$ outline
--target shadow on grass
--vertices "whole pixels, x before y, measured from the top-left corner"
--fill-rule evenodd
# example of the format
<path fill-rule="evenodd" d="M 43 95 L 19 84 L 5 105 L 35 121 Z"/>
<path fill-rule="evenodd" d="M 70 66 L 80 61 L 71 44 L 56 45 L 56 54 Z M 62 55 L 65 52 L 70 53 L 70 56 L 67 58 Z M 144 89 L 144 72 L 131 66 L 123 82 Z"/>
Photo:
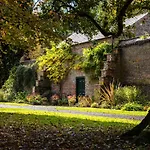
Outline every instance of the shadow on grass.
<path fill-rule="evenodd" d="M 13 112 L 0 112 L 0 126 L 8 126 L 12 125 L 19 126 L 21 125 L 26 126 L 38 127 L 49 126 L 53 126 L 59 128 L 67 127 L 71 127 L 76 129 L 83 128 L 94 128 L 98 127 L 105 129 L 111 128 L 117 130 L 124 131 L 129 129 L 133 127 L 138 123 L 140 122 L 136 121 L 135 121 L 123 119 L 108 118 L 102 117 L 97 117 L 82 115 L 76 115 L 57 113 L 48 113 L 42 112 L 44 113 L 38 113 L 34 114 L 30 113 L 31 112 L 25 114 L 18 111 L 19 112 L 15 112 L 11 111 Z"/>

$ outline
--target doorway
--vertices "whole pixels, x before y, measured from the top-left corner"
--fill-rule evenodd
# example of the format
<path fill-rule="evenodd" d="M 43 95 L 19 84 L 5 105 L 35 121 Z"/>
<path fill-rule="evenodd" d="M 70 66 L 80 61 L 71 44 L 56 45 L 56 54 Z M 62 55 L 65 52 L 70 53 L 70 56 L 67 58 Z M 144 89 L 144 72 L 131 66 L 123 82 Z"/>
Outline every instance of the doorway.
<path fill-rule="evenodd" d="M 85 77 L 76 77 L 76 96 L 78 99 L 78 96 L 85 96 Z"/>

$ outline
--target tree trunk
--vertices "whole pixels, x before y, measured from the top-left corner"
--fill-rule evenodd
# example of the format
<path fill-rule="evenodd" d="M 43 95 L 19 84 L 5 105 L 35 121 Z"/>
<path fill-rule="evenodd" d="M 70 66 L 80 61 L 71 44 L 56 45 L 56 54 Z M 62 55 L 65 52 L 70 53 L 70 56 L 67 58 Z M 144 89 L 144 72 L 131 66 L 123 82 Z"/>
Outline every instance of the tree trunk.
<path fill-rule="evenodd" d="M 138 136 L 150 123 L 150 109 L 148 113 L 143 120 L 142 119 L 141 123 L 136 126 L 132 129 L 125 133 L 120 136 L 123 137 L 127 137 Z"/>

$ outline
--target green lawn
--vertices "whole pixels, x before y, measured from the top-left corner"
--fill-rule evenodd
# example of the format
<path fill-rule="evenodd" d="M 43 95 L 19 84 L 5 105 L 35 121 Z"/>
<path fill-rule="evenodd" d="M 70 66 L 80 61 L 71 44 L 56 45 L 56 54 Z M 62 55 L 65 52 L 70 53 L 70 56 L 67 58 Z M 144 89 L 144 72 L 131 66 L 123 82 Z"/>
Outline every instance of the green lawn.
<path fill-rule="evenodd" d="M 71 110 L 85 112 L 96 112 L 105 113 L 114 114 L 127 115 L 140 116 L 144 116 L 148 113 L 145 111 L 128 111 L 118 110 L 110 109 L 94 108 L 85 107 L 87 108 L 82 107 L 84 108 L 80 107 L 69 107 L 59 106 L 55 106 L 57 110 Z M 29 107 L 29 104 L 25 104 L 13 103 L 4 102 L 0 102 L 0 104 L 10 105 L 23 106 L 28 105 Z"/>
<path fill-rule="evenodd" d="M 124 111 L 120 110 L 108 109 L 95 108 L 91 108 L 87 107 L 86 108 L 78 107 L 65 107 L 57 106 L 57 108 L 55 109 L 60 110 L 71 110 L 85 112 L 96 112 L 105 113 L 114 114 L 129 115 L 140 116 L 144 116 L 148 113 L 145 111 Z"/>
<path fill-rule="evenodd" d="M 69 150 L 78 149 L 102 149 L 111 150 L 112 148 L 117 149 L 122 149 L 122 150 L 139 148 L 139 146 L 133 145 L 133 140 L 124 139 L 120 139 L 119 136 L 121 134 L 132 128 L 140 122 L 140 121 L 125 119 L 110 118 L 104 117 L 98 117 L 83 115 L 54 112 L 36 111 L 28 109 L 4 108 L 0 108 L 0 142 L 0 149 L 16 149 L 21 148 L 26 149 L 25 145 L 30 149 L 43 149 L 47 147 L 51 147 L 51 149 L 71 149 Z M 145 150 L 147 145 L 142 145 Z"/>
<path fill-rule="evenodd" d="M 29 104 L 22 103 L 10 102 L 0 102 L 0 104 L 10 105 L 21 106 L 28 106 Z"/>
<path fill-rule="evenodd" d="M 111 118 L 105 117 L 99 117 L 83 115 L 75 114 L 64 113 L 54 112 L 34 111 L 34 110 L 9 108 L 0 108 L 0 126 L 7 125 L 14 123 L 17 125 L 23 124 L 28 126 L 29 125 L 34 124 L 37 126 L 42 126 L 47 125 L 70 127 L 77 128 L 81 126 L 90 127 L 99 127 L 97 126 L 109 127 L 113 126 L 115 128 L 125 129 L 132 126 L 132 127 L 140 122 L 138 121 L 126 119 Z"/>

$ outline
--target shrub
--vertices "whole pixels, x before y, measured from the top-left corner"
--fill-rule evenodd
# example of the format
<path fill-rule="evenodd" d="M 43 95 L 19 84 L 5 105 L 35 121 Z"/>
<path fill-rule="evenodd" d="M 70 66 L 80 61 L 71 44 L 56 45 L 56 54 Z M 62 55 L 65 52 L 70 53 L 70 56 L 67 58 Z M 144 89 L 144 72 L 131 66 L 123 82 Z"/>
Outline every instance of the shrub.
<path fill-rule="evenodd" d="M 106 105 L 113 106 L 115 105 L 114 94 L 115 87 L 113 83 L 111 83 L 107 86 L 104 85 L 104 86 L 100 88 L 100 93 L 101 97 L 100 98 L 103 103 L 104 101 L 108 104 Z"/>
<path fill-rule="evenodd" d="M 94 102 L 96 102 L 100 103 L 101 102 L 101 98 L 100 89 L 94 89 Z"/>
<path fill-rule="evenodd" d="M 121 110 L 132 111 L 139 111 L 143 110 L 143 106 L 137 103 L 133 103 L 135 102 L 131 103 L 128 103 L 124 105 L 121 109 Z"/>
<path fill-rule="evenodd" d="M 92 103 L 92 99 L 88 96 L 79 96 L 78 99 L 78 103 L 80 107 L 90 107 Z"/>
<path fill-rule="evenodd" d="M 17 92 L 14 97 L 14 101 L 18 103 L 26 103 L 27 102 L 27 98 L 25 97 L 29 94 L 26 92 Z"/>
<path fill-rule="evenodd" d="M 140 89 L 134 86 L 123 86 L 125 87 L 121 87 L 115 90 L 115 97 L 114 97 L 116 104 L 123 104 L 131 102 L 136 102 L 141 104 L 145 103 L 146 96 L 142 95 L 142 93 Z"/>
<path fill-rule="evenodd" d="M 60 100 L 60 96 L 56 94 L 55 94 L 51 96 L 51 104 L 54 105 L 58 105 L 58 100 Z"/>
<path fill-rule="evenodd" d="M 96 102 L 95 102 L 91 104 L 91 107 L 94 108 L 99 108 L 99 104 Z"/>
<path fill-rule="evenodd" d="M 61 106 L 67 106 L 68 104 L 68 99 L 67 98 L 63 98 L 58 100 L 58 105 Z"/>
<path fill-rule="evenodd" d="M 16 71 L 16 67 L 13 67 L 10 72 L 8 79 L 7 79 L 2 87 L 2 91 L 4 92 L 4 100 L 7 101 L 13 101 L 14 93 L 14 89 L 13 88 L 14 84 L 14 80 Z"/>
<path fill-rule="evenodd" d="M 27 96 L 26 97 L 27 101 L 29 104 L 36 105 L 46 104 L 48 101 L 46 97 L 42 97 L 38 94 L 31 94 Z"/>
<path fill-rule="evenodd" d="M 32 66 L 30 65 L 19 65 L 16 70 L 16 72 L 14 80 L 14 88 L 15 92 L 20 92 L 24 91 L 31 92 L 32 87 L 35 85 L 35 77 L 36 75 L 33 64 Z"/>
<path fill-rule="evenodd" d="M 76 96 L 74 95 L 70 96 L 72 95 L 68 96 L 67 95 L 68 101 L 69 106 L 74 106 L 76 102 Z"/>
<path fill-rule="evenodd" d="M 103 101 L 100 105 L 100 108 L 111 108 L 110 104 L 107 103 L 107 101 Z"/>
<path fill-rule="evenodd" d="M 4 93 L 1 89 L 0 92 L 0 102 L 4 102 L 5 101 L 4 98 Z"/>

